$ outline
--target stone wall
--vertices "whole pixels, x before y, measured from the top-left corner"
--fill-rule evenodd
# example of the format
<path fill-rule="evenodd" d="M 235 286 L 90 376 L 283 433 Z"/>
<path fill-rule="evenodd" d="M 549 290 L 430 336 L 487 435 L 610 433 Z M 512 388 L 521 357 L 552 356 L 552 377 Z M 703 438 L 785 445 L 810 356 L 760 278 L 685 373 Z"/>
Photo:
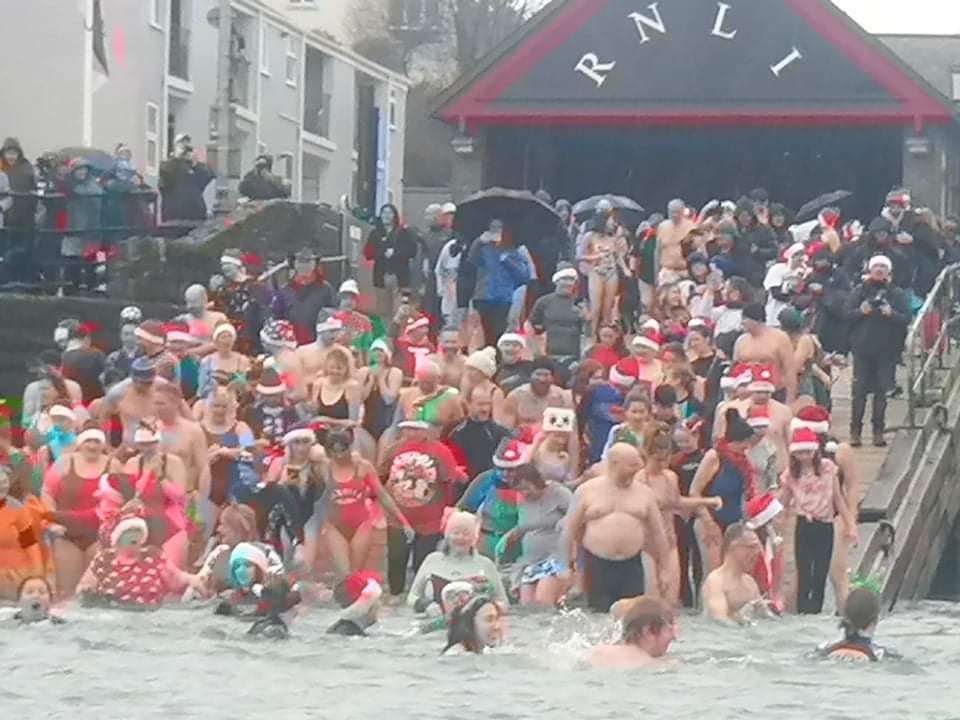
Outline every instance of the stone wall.
<path fill-rule="evenodd" d="M 326 205 L 271 201 L 245 204 L 226 217 L 212 220 L 179 239 L 137 238 L 128 243 L 122 256 L 111 264 L 110 297 L 124 297 L 143 302 L 181 303 L 185 288 L 194 282 L 206 285 L 212 275 L 219 272 L 219 259 L 224 249 L 235 248 L 258 256 L 266 263 L 281 261 L 302 248 L 312 249 L 319 255 L 329 257 L 342 255 L 342 222 L 340 212 Z M 324 265 L 331 282 L 340 282 L 339 267 Z"/>

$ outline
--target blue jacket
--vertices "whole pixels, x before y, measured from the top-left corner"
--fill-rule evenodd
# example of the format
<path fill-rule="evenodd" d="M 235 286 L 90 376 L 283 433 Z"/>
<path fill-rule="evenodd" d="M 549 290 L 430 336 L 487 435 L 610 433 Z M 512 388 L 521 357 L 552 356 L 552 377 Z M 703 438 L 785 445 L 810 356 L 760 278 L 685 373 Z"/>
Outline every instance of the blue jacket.
<path fill-rule="evenodd" d="M 473 296 L 475 300 L 507 305 L 512 303 L 514 291 L 529 281 L 531 269 L 525 257 L 515 248 L 506 249 L 478 239 L 471 247 L 466 261 L 475 272 L 476 282 Z"/>

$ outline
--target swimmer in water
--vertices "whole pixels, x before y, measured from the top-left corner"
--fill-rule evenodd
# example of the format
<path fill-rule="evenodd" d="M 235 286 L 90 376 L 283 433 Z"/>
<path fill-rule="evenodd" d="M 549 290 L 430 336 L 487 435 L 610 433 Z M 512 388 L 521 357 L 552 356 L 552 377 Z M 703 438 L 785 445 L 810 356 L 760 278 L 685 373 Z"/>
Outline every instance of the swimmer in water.
<path fill-rule="evenodd" d="M 482 654 L 486 648 L 496 647 L 503 642 L 505 630 L 504 611 L 499 603 L 484 595 L 473 598 L 463 608 L 455 608 L 450 617 L 447 645 L 440 654 L 444 653 L 457 646 L 468 653 Z"/>
<path fill-rule="evenodd" d="M 35 576 L 24 579 L 20 586 L 18 593 L 18 601 L 19 609 L 13 617 L 14 620 L 24 624 L 40 622 L 47 620 L 54 624 L 62 624 L 66 622 L 63 618 L 50 613 L 53 592 L 49 583 L 44 577 Z"/>
<path fill-rule="evenodd" d="M 628 600 L 622 600 L 611 609 L 611 613 L 620 617 L 622 624 L 622 635 L 620 643 L 593 647 L 585 658 L 591 666 L 610 669 L 630 669 L 648 666 L 664 658 L 677 635 L 676 617 L 669 605 L 656 598 L 642 596 Z"/>
<path fill-rule="evenodd" d="M 819 649 L 819 653 L 825 657 L 850 661 L 865 662 L 875 662 L 890 654 L 882 648 L 874 644 L 872 636 L 876 631 L 880 615 L 880 598 L 871 590 L 861 587 L 850 592 L 845 605 L 841 625 L 845 637 L 837 642 Z"/>
<path fill-rule="evenodd" d="M 723 537 L 723 563 L 708 576 L 702 588 L 702 596 L 705 615 L 713 620 L 744 625 L 757 616 L 770 617 L 772 613 L 761 595 L 757 583 L 751 574 L 761 551 L 761 545 L 756 533 L 740 521 L 727 527 Z"/>
<path fill-rule="evenodd" d="M 326 633 L 350 636 L 366 636 L 366 630 L 377 623 L 380 601 L 383 591 L 379 574 L 371 571 L 359 571 L 353 573 L 334 587 L 334 597 L 343 610 L 337 622 L 328 629 Z"/>

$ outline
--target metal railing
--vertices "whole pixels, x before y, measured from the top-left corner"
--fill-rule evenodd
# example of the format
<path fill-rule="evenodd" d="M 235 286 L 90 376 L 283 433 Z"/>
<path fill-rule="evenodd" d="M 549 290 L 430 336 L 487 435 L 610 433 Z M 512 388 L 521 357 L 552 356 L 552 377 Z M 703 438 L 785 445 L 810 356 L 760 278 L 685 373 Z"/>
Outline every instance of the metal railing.
<path fill-rule="evenodd" d="M 942 271 L 911 324 L 905 343 L 907 374 L 908 425 L 912 428 L 918 427 L 917 410 L 943 400 L 940 396 L 944 384 L 935 377 L 936 372 L 948 369 L 944 361 L 953 341 L 958 339 L 957 322 L 960 318 L 960 264 L 953 264 Z"/>

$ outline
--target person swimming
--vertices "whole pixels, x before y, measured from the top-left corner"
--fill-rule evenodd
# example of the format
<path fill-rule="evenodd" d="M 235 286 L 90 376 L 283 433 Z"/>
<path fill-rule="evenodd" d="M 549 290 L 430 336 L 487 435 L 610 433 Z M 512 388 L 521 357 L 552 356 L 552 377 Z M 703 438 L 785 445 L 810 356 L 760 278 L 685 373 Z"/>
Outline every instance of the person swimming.
<path fill-rule="evenodd" d="M 828 658 L 856 661 L 861 662 L 865 661 L 876 662 L 887 656 L 894 656 L 886 650 L 874 644 L 872 636 L 876 631 L 880 615 L 880 597 L 869 588 L 861 587 L 851 591 L 845 604 L 841 626 L 845 635 L 842 640 L 819 649 L 819 654 Z"/>
<path fill-rule="evenodd" d="M 64 624 L 66 620 L 50 612 L 53 593 L 50 585 L 46 578 L 37 576 L 24 578 L 18 590 L 18 601 L 19 609 L 12 618 L 22 624 L 27 624 L 45 621 L 49 620 L 53 624 Z"/>
<path fill-rule="evenodd" d="M 640 596 L 632 599 L 619 601 L 611 610 L 612 614 L 620 619 L 622 624 L 622 634 L 620 643 L 594 646 L 586 656 L 586 662 L 595 667 L 611 669 L 627 669 L 647 666 L 665 657 L 670 646 L 677 636 L 676 616 L 667 604 L 656 598 Z"/>
<path fill-rule="evenodd" d="M 326 633 L 348 636 L 367 636 L 365 631 L 377 623 L 381 597 L 383 592 L 380 574 L 369 571 L 359 571 L 353 573 L 335 586 L 334 597 L 343 610 L 337 622 L 328 629 Z"/>
<path fill-rule="evenodd" d="M 481 595 L 470 600 L 465 606 L 455 608 L 451 614 L 448 630 L 447 643 L 441 653 L 442 654 L 457 646 L 467 652 L 482 654 L 486 648 L 495 647 L 503 642 L 504 634 L 504 611 L 501 605 L 486 595 Z"/>

